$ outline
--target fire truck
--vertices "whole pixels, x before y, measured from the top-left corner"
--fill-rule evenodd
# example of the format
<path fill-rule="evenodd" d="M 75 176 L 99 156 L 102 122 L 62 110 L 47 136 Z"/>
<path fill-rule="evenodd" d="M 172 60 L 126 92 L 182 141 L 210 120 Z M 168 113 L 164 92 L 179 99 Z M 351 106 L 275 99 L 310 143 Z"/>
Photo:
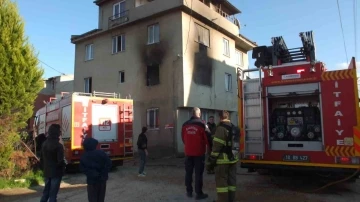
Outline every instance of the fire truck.
<path fill-rule="evenodd" d="M 253 49 L 252 57 L 255 61 L 256 68 L 245 70 L 238 78 L 239 97 L 238 101 L 239 113 L 239 123 L 241 127 L 240 150 L 242 168 L 247 168 L 251 171 L 258 171 L 261 175 L 270 171 L 307 171 L 317 173 L 347 176 L 356 173 L 360 168 L 360 117 L 358 89 L 355 58 L 352 59 L 348 69 L 342 69 L 331 71 L 327 70 L 324 63 L 316 60 L 315 45 L 312 31 L 300 33 L 302 47 L 288 49 L 282 36 L 272 38 L 272 46 L 260 46 Z M 258 76 L 250 78 L 249 74 Z"/>
<path fill-rule="evenodd" d="M 69 166 L 74 166 L 78 165 L 81 156 L 83 152 L 82 143 L 84 138 L 91 137 L 99 141 L 98 148 L 105 151 L 109 156 L 112 161 L 114 166 L 122 165 L 124 159 L 132 158 L 134 154 L 132 141 L 133 137 L 133 99 L 120 99 L 119 94 L 113 93 L 96 92 L 90 93 L 75 92 L 73 93 L 63 93 L 59 99 L 53 98 L 42 108 L 36 112 L 36 117 L 34 126 L 35 136 L 47 133 L 48 129 L 51 124 L 60 124 L 62 129 L 62 140 L 65 150 L 65 158 Z"/>

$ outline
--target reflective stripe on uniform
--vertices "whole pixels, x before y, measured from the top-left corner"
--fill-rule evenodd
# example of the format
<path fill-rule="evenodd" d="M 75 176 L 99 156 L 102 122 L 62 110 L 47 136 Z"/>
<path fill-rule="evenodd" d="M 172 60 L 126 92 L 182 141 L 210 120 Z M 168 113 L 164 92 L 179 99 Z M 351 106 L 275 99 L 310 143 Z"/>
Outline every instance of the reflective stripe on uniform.
<path fill-rule="evenodd" d="M 238 159 L 232 161 L 226 160 L 217 160 L 217 162 L 215 163 L 220 164 L 233 164 L 238 162 Z"/>
<path fill-rule="evenodd" d="M 221 188 L 216 188 L 218 194 L 219 193 L 226 193 L 230 190 L 229 189 L 228 187 L 219 187 Z"/>
<path fill-rule="evenodd" d="M 225 141 L 216 137 L 214 137 L 213 140 L 214 141 L 224 145 L 227 143 Z"/>
<path fill-rule="evenodd" d="M 228 189 L 229 191 L 234 192 L 236 191 L 236 186 L 229 186 Z"/>
<path fill-rule="evenodd" d="M 216 163 L 219 164 L 231 164 L 239 162 L 237 161 L 239 160 L 237 155 L 234 156 L 235 159 L 232 161 L 230 161 L 226 153 L 222 153 L 222 158 L 218 158 Z"/>

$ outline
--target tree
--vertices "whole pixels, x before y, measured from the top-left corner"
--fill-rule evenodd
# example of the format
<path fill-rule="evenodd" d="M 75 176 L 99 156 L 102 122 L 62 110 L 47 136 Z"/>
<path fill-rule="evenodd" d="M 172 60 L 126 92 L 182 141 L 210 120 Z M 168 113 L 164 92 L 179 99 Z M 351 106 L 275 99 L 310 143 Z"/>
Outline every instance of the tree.
<path fill-rule="evenodd" d="M 17 4 L 9 0 L 0 0 L 0 87 L 0 170 L 8 168 L 9 163 L 3 164 L 9 160 L 12 152 L 13 145 L 17 139 L 19 130 L 26 126 L 26 121 L 33 115 L 33 105 L 37 95 L 42 87 L 42 80 L 43 70 L 38 67 L 39 62 L 33 48 L 29 43 L 24 31 L 24 23 L 18 11 Z"/>

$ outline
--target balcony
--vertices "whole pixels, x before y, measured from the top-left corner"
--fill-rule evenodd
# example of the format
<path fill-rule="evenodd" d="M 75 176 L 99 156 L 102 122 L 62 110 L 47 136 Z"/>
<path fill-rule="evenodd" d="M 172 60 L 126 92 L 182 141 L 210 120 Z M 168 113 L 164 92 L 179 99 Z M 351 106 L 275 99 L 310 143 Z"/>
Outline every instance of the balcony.
<path fill-rule="evenodd" d="M 213 10 L 229 21 L 234 24 L 238 27 L 240 28 L 240 24 L 238 20 L 235 16 L 235 14 L 238 14 L 242 12 L 236 8 L 236 7 L 226 0 L 198 0 L 201 2 L 212 9 Z"/>
<path fill-rule="evenodd" d="M 109 16 L 108 29 L 112 29 L 110 28 L 121 25 L 128 22 L 129 20 L 129 10 L 125 10 L 127 11 L 124 11 L 120 13 L 114 15 L 110 17 Z"/>
<path fill-rule="evenodd" d="M 217 7 L 216 6 L 215 11 L 228 20 L 240 28 L 240 23 L 236 17 L 234 15 L 230 15 L 222 10 L 222 9 Z"/>

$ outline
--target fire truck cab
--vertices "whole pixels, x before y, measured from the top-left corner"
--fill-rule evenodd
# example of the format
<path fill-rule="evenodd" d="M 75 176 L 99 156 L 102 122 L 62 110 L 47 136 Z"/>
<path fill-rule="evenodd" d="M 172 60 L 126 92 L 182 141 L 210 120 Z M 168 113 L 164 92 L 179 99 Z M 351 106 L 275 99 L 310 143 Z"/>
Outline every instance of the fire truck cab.
<path fill-rule="evenodd" d="M 99 144 L 97 149 L 101 149 L 107 153 L 115 166 L 123 164 L 123 160 L 134 156 L 132 140 L 133 136 L 133 99 L 120 99 L 119 94 L 114 93 L 94 92 L 92 93 L 84 93 L 80 92 L 68 93 L 64 93 L 60 99 L 51 98 L 49 102 L 42 108 L 37 111 L 34 127 L 35 137 L 39 135 L 46 135 L 50 124 L 60 124 L 62 131 L 62 135 L 60 141 L 64 144 L 65 158 L 69 166 L 78 164 L 81 156 L 83 152 L 82 143 L 85 138 L 91 137 L 98 140 Z"/>
<path fill-rule="evenodd" d="M 252 59 L 256 59 L 255 64 L 256 68 L 244 70 L 242 75 L 238 77 L 239 101 L 239 123 L 241 130 L 240 150 L 241 156 L 241 167 L 256 170 L 299 170 L 321 172 L 332 172 L 338 174 L 351 174 L 360 168 L 360 122 L 358 88 L 355 57 L 352 59 L 348 69 L 327 71 L 324 64 L 316 59 L 315 45 L 312 31 L 299 33 L 303 47 L 288 49 L 282 36 L 272 38 L 272 46 L 260 46 L 253 49 Z M 243 78 L 246 73 L 259 74 L 258 78 Z"/>

